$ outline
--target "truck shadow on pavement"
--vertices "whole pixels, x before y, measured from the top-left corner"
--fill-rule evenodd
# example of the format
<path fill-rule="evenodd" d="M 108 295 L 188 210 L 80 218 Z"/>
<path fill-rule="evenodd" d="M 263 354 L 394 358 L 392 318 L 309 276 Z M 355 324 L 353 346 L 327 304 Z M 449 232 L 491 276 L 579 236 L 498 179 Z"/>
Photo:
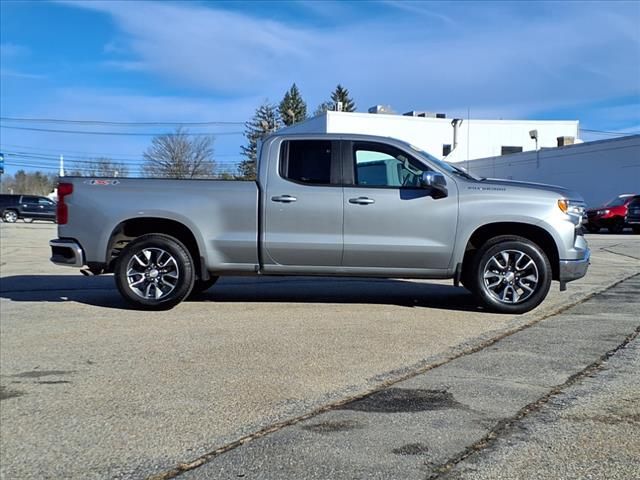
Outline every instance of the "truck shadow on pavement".
<path fill-rule="evenodd" d="M 389 305 L 408 307 L 437 308 L 450 310 L 482 312 L 471 294 L 463 288 L 447 285 L 396 279 L 304 277 L 225 277 L 205 292 L 193 296 L 185 302 L 205 304 L 223 302 L 253 303 L 258 302 L 360 304 Z M 70 275 L 19 275 L 0 278 L 0 298 L 21 302 L 72 302 L 101 307 L 123 309 L 133 309 L 121 297 L 115 286 L 112 275 L 89 277 Z"/>

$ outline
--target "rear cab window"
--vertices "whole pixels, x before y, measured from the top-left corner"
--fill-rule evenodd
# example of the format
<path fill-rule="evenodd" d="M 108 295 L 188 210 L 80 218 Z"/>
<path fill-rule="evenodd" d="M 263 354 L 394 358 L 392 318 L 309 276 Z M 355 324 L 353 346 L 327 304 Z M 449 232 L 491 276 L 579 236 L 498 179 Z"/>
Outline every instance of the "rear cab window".
<path fill-rule="evenodd" d="M 282 143 L 280 154 L 279 173 L 281 177 L 296 183 L 320 186 L 325 185 L 339 185 L 339 169 L 337 165 L 339 158 L 339 142 L 328 140 L 287 140 Z"/>

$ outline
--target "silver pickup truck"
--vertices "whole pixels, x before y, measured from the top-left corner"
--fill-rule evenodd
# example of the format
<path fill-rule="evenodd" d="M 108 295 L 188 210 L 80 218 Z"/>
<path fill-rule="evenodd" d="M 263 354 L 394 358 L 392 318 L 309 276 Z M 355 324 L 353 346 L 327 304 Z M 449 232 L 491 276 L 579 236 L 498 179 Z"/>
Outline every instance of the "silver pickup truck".
<path fill-rule="evenodd" d="M 259 148 L 258 181 L 76 178 L 64 177 L 59 185 L 58 238 L 50 242 L 53 264 L 84 268 L 83 274 L 114 273 L 117 288 L 128 302 L 145 309 L 168 309 L 195 293 L 208 289 L 221 275 L 304 275 L 450 279 L 471 291 L 482 306 L 497 312 L 522 313 L 536 307 L 546 297 L 552 280 L 557 280 L 564 291 L 566 283 L 585 276 L 591 254 L 581 230 L 584 202 L 579 195 L 559 187 L 477 178 L 414 147 L 396 139 L 357 135 L 274 135 L 266 138 Z"/>

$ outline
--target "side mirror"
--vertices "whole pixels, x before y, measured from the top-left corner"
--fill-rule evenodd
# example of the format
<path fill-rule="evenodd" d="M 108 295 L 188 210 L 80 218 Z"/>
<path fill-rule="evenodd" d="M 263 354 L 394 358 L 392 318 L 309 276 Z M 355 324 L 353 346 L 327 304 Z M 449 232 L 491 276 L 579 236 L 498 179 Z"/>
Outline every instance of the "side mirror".
<path fill-rule="evenodd" d="M 422 187 L 425 188 L 431 189 L 433 198 L 442 198 L 448 196 L 448 191 L 446 187 L 446 181 L 445 177 L 441 173 L 432 171 L 427 171 L 422 173 L 420 181 Z"/>

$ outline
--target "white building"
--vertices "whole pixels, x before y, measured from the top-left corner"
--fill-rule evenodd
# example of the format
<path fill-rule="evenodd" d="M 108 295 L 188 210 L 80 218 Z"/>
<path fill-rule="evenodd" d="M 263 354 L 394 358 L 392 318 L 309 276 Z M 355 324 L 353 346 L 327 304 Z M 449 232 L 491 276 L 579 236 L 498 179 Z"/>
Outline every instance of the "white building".
<path fill-rule="evenodd" d="M 620 194 L 629 193 L 640 194 L 640 135 L 632 135 L 619 138 L 589 142 L 556 148 L 544 149 L 535 152 L 525 152 L 503 157 L 496 157 L 474 160 L 464 165 L 472 173 L 482 177 L 502 178 L 559 185 L 572 189 L 580 193 L 590 207 L 596 207 Z"/>
<path fill-rule="evenodd" d="M 405 115 L 398 115 L 377 113 L 354 113 L 329 111 L 324 114 L 312 118 L 282 130 L 283 133 L 345 133 L 366 134 L 397 138 L 412 144 L 441 159 L 446 157 L 447 161 L 460 162 L 469 160 L 525 151 L 534 151 L 538 148 L 558 146 L 558 137 L 569 137 L 579 143 L 579 124 L 578 120 L 568 121 L 517 120 L 486 120 L 439 118 L 415 112 Z M 537 140 L 530 137 L 532 131 L 536 131 Z"/>

